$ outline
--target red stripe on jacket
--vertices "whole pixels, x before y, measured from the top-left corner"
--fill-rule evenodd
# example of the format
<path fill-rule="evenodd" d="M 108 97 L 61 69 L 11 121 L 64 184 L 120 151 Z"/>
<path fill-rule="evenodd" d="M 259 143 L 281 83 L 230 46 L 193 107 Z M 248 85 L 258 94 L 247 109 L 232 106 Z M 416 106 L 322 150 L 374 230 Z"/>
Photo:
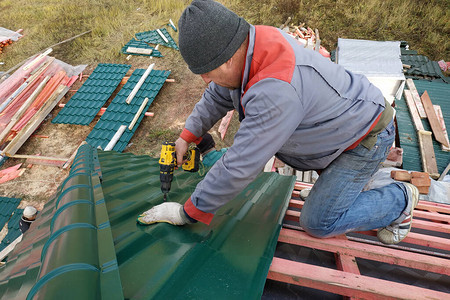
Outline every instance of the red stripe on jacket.
<path fill-rule="evenodd" d="M 191 198 L 189 198 L 184 205 L 184 209 L 187 214 L 192 218 L 208 225 L 209 225 L 214 215 L 211 213 L 207 213 L 202 211 L 195 207 L 195 206 L 192 202 Z"/>
<path fill-rule="evenodd" d="M 244 94 L 251 86 L 264 79 L 269 78 L 273 78 L 288 82 L 289 84 L 291 82 L 295 66 L 295 55 L 294 51 L 289 43 L 277 28 L 267 26 L 259 25 L 255 27 L 255 39 L 253 56 L 249 73 L 248 82 L 244 90 Z"/>

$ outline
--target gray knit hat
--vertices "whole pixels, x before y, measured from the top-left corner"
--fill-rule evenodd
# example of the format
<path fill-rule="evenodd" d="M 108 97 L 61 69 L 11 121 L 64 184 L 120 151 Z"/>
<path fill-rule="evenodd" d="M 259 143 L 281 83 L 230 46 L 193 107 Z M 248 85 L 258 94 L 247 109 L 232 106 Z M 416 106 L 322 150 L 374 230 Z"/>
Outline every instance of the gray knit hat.
<path fill-rule="evenodd" d="M 181 54 L 192 72 L 196 74 L 203 74 L 215 69 L 230 59 L 247 37 L 250 26 L 244 19 L 217 2 L 209 0 L 194 0 L 184 11 L 178 23 L 179 31 L 179 46 Z"/>

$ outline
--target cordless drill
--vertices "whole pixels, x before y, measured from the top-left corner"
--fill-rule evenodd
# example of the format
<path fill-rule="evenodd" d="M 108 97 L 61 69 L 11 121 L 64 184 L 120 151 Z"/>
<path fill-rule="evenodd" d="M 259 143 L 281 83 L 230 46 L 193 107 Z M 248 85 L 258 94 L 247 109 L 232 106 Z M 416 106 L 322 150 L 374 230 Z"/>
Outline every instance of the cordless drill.
<path fill-rule="evenodd" d="M 163 142 L 162 147 L 159 163 L 160 167 L 160 172 L 161 190 L 164 195 L 164 202 L 167 198 L 167 194 L 170 190 L 173 177 L 173 173 L 177 163 L 175 148 L 175 143 L 171 142 Z M 187 156 L 184 157 L 184 160 L 188 160 L 182 165 L 182 169 L 189 172 L 196 172 L 199 170 L 200 152 L 197 147 L 188 149 Z"/>

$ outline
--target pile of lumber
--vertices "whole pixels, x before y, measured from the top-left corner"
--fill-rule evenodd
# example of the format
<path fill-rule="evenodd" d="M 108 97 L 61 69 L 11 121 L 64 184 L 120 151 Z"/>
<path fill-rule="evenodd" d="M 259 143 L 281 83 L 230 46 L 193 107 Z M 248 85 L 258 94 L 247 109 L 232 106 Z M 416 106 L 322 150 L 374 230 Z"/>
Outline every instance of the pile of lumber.
<path fill-rule="evenodd" d="M 450 151 L 450 144 L 442 112 L 440 107 L 432 104 L 432 102 L 426 90 L 421 96 L 418 92 L 412 79 L 407 79 L 406 84 L 408 88 L 404 90 L 404 94 L 407 105 L 411 115 L 418 138 L 420 147 L 420 151 L 422 159 L 423 170 L 428 173 L 433 179 L 437 179 L 439 176 L 436 159 L 435 152 L 434 153 L 432 138 L 441 144 L 441 151 Z M 425 118 L 429 121 L 432 131 L 426 131 L 420 119 Z"/>
<path fill-rule="evenodd" d="M 305 27 L 305 22 L 298 26 L 292 24 L 288 26 L 290 18 L 279 28 L 286 32 L 294 38 L 306 48 L 314 50 L 318 52 L 323 56 L 329 58 L 331 57 L 330 53 L 322 46 L 320 44 L 320 40 L 318 28 L 313 31 L 310 27 Z"/>
<path fill-rule="evenodd" d="M 45 52 L 29 60 L 7 79 L 0 84 L 0 143 L 1 155 L 9 157 L 13 156 L 38 127 L 45 118 L 52 110 L 66 93 L 78 77 L 76 76 L 68 77 L 66 72 L 54 58 L 47 56 L 51 52 L 51 48 Z"/>
<path fill-rule="evenodd" d="M 13 43 L 14 42 L 10 39 L 6 39 L 8 40 L 1 41 L 0 44 L 0 54 L 2 54 L 5 47 Z"/>

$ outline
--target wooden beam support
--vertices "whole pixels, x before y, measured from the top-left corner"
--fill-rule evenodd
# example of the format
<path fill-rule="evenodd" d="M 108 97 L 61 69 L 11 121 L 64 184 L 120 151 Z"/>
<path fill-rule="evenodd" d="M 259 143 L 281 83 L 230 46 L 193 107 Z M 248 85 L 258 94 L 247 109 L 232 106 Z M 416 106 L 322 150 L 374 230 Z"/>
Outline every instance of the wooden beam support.
<path fill-rule="evenodd" d="M 380 246 L 373 246 L 369 247 L 361 243 L 345 240 L 333 238 L 323 239 L 315 238 L 304 232 L 282 228 L 278 240 L 281 242 L 301 246 L 348 255 L 381 262 L 442 274 L 446 275 L 450 275 L 450 261 L 446 259 L 415 253 L 410 253 L 400 250 L 388 248 Z"/>
<path fill-rule="evenodd" d="M 87 142 L 86 141 L 82 141 L 80 144 L 73 153 L 70 157 L 62 167 L 63 169 L 67 169 L 72 163 L 75 158 L 78 151 L 81 146 L 87 144 Z"/>
<path fill-rule="evenodd" d="M 331 269 L 288 260 L 274 257 L 267 278 L 272 280 L 284 282 L 296 285 L 308 287 L 346 296 L 364 299 L 447 299 L 449 294 L 418 287 L 379 279 L 371 277 L 344 272 Z"/>
<path fill-rule="evenodd" d="M 50 157 L 43 156 L 37 155 L 25 155 L 15 154 L 11 156 L 10 157 L 10 158 L 23 159 L 35 159 L 40 160 L 59 161 L 64 161 L 64 162 L 68 160 L 68 158 Z"/>

